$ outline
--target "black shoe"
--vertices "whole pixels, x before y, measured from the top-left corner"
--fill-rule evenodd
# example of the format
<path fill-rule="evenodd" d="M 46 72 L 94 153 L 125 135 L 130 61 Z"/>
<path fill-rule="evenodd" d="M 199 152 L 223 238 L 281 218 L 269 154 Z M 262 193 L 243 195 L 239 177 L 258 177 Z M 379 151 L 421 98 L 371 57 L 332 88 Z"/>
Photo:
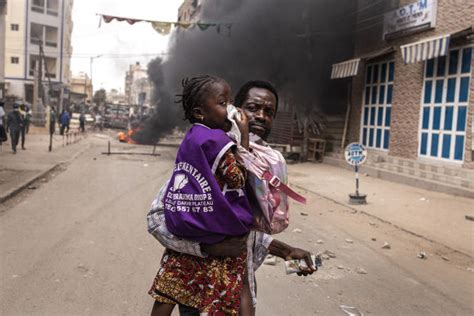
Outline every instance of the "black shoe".
<path fill-rule="evenodd" d="M 22 145 L 22 150 L 26 150 L 27 149 L 23 146 Z"/>

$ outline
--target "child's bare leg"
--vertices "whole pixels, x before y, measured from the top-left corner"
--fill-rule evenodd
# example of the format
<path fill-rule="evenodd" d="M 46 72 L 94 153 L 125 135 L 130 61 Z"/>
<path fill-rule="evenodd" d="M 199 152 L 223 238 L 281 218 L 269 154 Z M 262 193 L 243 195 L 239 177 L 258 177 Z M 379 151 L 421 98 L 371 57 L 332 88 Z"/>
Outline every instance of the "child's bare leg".
<path fill-rule="evenodd" d="M 168 304 L 155 301 L 151 314 L 151 316 L 170 316 L 175 306 L 174 304 Z"/>
<path fill-rule="evenodd" d="M 241 294 L 241 299 L 240 312 L 240 316 L 255 316 L 255 310 L 253 305 L 251 293 L 249 284 L 248 279 L 247 270 L 244 276 L 243 285 L 243 286 Z"/>

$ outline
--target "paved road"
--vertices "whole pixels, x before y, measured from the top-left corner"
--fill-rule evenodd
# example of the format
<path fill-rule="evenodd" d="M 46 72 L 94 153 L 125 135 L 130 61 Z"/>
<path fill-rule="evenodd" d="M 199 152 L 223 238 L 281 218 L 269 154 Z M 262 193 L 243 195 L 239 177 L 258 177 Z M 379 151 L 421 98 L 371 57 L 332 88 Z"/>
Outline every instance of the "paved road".
<path fill-rule="evenodd" d="M 146 231 L 145 215 L 155 193 L 169 175 L 174 157 L 174 148 L 160 147 L 161 157 L 139 156 L 106 156 L 99 154 L 105 147 L 104 140 L 90 139 L 92 146 L 62 171 L 39 185 L 38 189 L 19 196 L 0 215 L 1 282 L 0 293 L 0 310 L 3 315 L 148 315 L 152 302 L 146 292 L 154 276 L 163 249 Z M 344 315 L 339 305 L 353 306 L 365 314 L 382 315 L 473 315 L 473 272 L 467 270 L 473 266 L 471 259 L 457 253 L 448 254 L 448 262 L 433 254 L 443 250 L 441 246 L 428 242 L 359 213 L 353 213 L 346 207 L 308 193 L 310 204 L 304 207 L 293 205 L 290 229 L 277 237 L 285 241 L 315 251 L 332 250 L 337 257 L 324 261 L 324 266 L 317 274 L 306 278 L 285 275 L 281 260 L 276 266 L 264 265 L 257 274 L 259 298 L 257 315 Z M 415 254 L 423 250 L 429 255 L 427 260 L 418 259 Z M 124 150 L 142 151 L 139 146 L 122 145 Z M 380 249 L 384 241 L 390 241 L 391 249 Z"/>

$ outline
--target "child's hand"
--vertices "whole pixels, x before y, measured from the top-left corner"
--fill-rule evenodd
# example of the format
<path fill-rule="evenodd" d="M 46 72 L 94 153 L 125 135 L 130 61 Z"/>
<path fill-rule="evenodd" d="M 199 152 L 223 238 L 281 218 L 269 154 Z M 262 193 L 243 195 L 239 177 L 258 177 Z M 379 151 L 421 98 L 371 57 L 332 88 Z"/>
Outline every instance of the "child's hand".
<path fill-rule="evenodd" d="M 241 133 L 241 144 L 244 148 L 248 149 L 249 147 L 249 128 L 248 119 L 243 110 L 239 108 L 237 108 L 239 115 L 236 115 L 235 118 L 236 123 Z"/>

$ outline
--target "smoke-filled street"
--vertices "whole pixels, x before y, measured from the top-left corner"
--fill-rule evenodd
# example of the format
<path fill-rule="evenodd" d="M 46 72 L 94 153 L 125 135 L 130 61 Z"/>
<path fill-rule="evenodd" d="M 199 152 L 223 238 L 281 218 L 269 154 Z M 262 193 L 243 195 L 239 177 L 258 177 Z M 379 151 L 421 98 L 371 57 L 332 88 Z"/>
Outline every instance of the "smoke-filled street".
<path fill-rule="evenodd" d="M 152 199 L 160 186 L 169 176 L 177 148 L 157 146 L 156 152 L 161 156 L 117 155 L 101 155 L 107 148 L 106 138 L 91 136 L 75 150 L 83 153 L 38 184 L 36 190 L 28 190 L 7 203 L 0 213 L 2 290 L 0 296 L 2 314 L 8 315 L 148 315 L 153 301 L 146 293 L 158 268 L 163 248 L 146 230 L 146 214 Z M 305 208 L 292 203 L 290 227 L 283 233 L 274 236 L 288 243 L 315 252 L 320 251 L 327 254 L 319 271 L 306 278 L 285 274 L 283 262 L 279 259 L 275 265 L 264 264 L 257 273 L 258 291 L 257 315 L 345 315 L 340 306 L 344 305 L 352 307 L 365 315 L 472 315 L 472 273 L 467 270 L 472 263 L 467 256 L 448 250 L 437 242 L 431 242 L 330 200 L 301 190 L 311 201 Z M 151 147 L 124 145 L 112 141 L 112 152 L 151 153 Z M 290 166 L 290 177 L 301 187 L 310 187 L 312 179 Z M 424 260 L 415 257 L 420 250 L 426 251 L 428 258 Z M 384 241 L 390 241 L 391 249 L 380 248 Z M 445 253 L 450 261 L 442 260 L 436 253 Z"/>

